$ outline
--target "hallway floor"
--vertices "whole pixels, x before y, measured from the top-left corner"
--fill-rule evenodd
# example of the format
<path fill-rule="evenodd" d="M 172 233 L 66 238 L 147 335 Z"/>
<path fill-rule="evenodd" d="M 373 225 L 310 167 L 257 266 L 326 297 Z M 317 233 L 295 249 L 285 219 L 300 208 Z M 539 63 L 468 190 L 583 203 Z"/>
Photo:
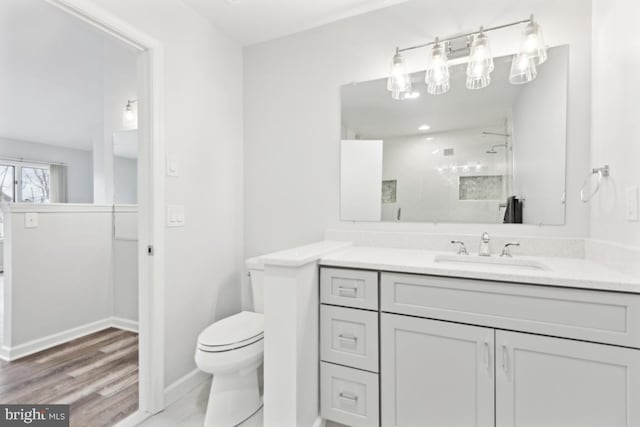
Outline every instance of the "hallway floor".
<path fill-rule="evenodd" d="M 136 411 L 138 407 L 138 334 L 114 328 L 109 328 L 12 362 L 0 362 L 0 404 L 18 403 L 43 404 L 70 404 L 71 427 L 103 427 L 110 426 Z"/>

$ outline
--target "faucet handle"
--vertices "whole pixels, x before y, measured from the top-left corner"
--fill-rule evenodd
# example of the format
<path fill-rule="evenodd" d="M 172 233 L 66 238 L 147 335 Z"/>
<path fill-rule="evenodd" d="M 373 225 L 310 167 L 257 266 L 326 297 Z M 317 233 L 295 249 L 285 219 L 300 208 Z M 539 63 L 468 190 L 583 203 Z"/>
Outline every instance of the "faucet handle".
<path fill-rule="evenodd" d="M 459 247 L 457 253 L 459 255 L 468 255 L 468 251 L 467 250 L 464 242 L 459 240 L 453 240 L 452 239 L 451 244 L 455 244 L 459 245 Z"/>
<path fill-rule="evenodd" d="M 520 246 L 520 243 L 516 242 L 510 242 L 506 244 L 505 245 L 500 256 L 503 257 L 512 257 L 512 255 L 510 252 L 510 247 L 513 246 Z"/>

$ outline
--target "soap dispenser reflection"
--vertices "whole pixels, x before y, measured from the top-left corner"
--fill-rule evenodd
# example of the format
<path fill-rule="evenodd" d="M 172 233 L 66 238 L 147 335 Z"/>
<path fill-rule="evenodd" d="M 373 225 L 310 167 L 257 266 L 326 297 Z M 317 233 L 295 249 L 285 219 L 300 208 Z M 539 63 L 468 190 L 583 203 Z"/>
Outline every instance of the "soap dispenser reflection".
<path fill-rule="evenodd" d="M 490 237 L 488 233 L 484 232 L 481 237 L 481 241 L 479 249 L 479 256 L 489 256 L 491 255 L 490 242 Z"/>

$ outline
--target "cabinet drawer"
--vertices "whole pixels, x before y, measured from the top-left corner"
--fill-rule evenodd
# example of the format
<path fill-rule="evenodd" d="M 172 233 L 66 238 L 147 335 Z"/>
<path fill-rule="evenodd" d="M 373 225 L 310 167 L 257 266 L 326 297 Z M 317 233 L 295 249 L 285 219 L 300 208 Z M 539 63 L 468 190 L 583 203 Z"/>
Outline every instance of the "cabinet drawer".
<path fill-rule="evenodd" d="M 321 414 L 324 419 L 344 424 L 353 427 L 379 427 L 379 383 L 377 374 L 322 362 L 321 367 Z"/>
<path fill-rule="evenodd" d="M 396 313 L 472 324 L 596 342 L 640 348 L 640 295 L 557 287 L 430 276 L 387 273 L 381 273 L 381 309 L 386 312 Z"/>
<path fill-rule="evenodd" d="M 366 271 L 330 268 L 322 268 L 320 274 L 321 302 L 330 304 L 374 310 L 378 310 L 378 273 L 374 271 Z"/>
<path fill-rule="evenodd" d="M 370 371 L 378 372 L 378 313 L 370 311 L 324 305 L 321 305 L 321 357 L 323 361 L 336 363 Z"/>

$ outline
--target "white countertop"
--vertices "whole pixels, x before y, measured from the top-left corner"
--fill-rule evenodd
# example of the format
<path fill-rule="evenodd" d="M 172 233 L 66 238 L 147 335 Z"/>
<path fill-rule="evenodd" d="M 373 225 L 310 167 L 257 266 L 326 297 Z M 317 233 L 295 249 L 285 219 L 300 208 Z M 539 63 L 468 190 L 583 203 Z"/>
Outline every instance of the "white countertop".
<path fill-rule="evenodd" d="M 291 267 L 297 267 L 316 261 L 324 255 L 333 252 L 341 250 L 352 245 L 352 242 L 334 241 L 321 241 L 308 245 L 294 248 L 272 253 L 249 260 L 256 266 L 256 260 L 264 265 L 271 265 Z"/>
<path fill-rule="evenodd" d="M 434 275 L 531 284 L 568 287 L 621 292 L 640 293 L 640 278 L 629 276 L 584 259 L 552 257 L 533 257 L 517 256 L 517 259 L 536 261 L 547 266 L 549 270 L 530 270 L 497 265 L 437 263 L 434 258 L 439 255 L 446 255 L 448 253 L 419 250 L 355 246 L 351 246 L 322 255 L 320 265 L 398 272 Z M 470 257 L 479 256 L 472 253 Z"/>

